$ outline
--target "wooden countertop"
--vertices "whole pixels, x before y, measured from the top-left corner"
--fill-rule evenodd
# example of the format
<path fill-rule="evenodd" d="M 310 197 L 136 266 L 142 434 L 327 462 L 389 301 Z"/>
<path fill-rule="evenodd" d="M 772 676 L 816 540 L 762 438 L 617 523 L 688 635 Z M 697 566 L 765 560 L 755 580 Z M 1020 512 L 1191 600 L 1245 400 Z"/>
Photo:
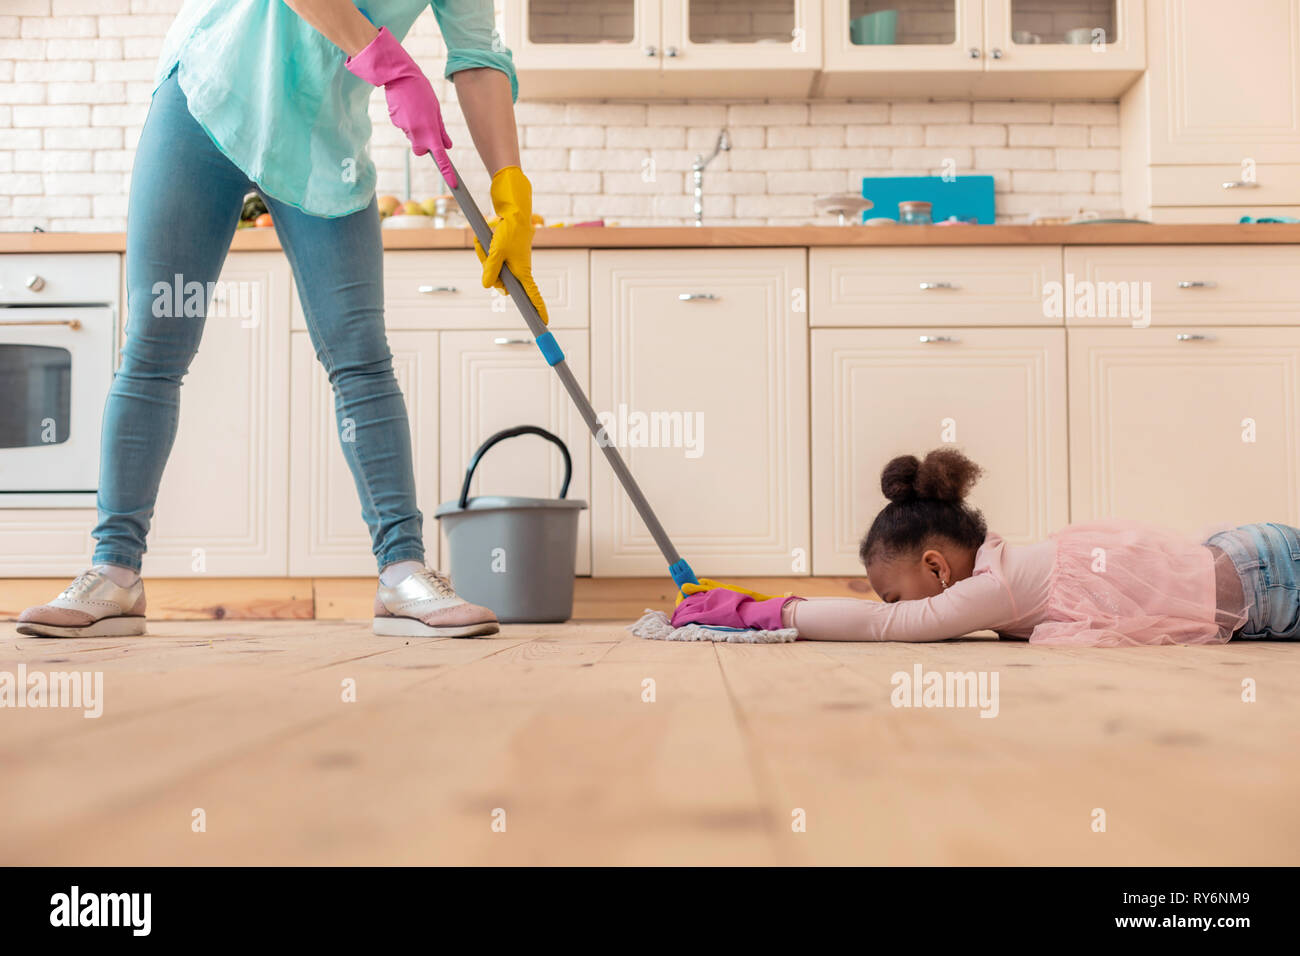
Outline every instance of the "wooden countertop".
<path fill-rule="evenodd" d="M 848 227 L 820 226 L 543 228 L 537 232 L 536 248 L 626 248 L 879 246 L 1187 244 L 1300 244 L 1300 224 L 1100 224 L 1073 226 L 934 226 Z M 125 233 L 9 233 L 0 233 L 0 253 L 39 252 L 124 252 Z M 383 230 L 385 249 L 436 249 L 473 247 L 468 229 Z M 237 232 L 231 247 L 233 251 L 260 251 L 280 249 L 274 229 L 248 229 Z"/>

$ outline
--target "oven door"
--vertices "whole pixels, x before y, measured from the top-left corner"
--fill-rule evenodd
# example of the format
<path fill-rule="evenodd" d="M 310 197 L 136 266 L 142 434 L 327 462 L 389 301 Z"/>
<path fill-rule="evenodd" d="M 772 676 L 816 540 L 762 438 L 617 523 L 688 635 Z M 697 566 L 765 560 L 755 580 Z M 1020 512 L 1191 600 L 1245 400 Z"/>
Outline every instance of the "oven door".
<path fill-rule="evenodd" d="M 0 493 L 6 493 L 6 504 L 16 503 L 8 494 L 94 492 L 97 488 L 101 422 L 105 401 L 112 379 L 116 346 L 115 311 L 109 307 L 0 307 Z"/>

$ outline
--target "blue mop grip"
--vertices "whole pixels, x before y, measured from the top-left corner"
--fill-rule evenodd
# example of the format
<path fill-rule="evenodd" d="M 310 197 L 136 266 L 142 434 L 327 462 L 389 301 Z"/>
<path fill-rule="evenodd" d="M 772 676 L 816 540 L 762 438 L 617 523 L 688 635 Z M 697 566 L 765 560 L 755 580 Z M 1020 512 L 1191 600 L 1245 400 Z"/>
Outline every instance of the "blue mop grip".
<path fill-rule="evenodd" d="M 683 586 L 687 583 L 699 584 L 698 579 L 689 564 L 684 558 L 669 566 L 669 573 L 680 591 Z"/>
<path fill-rule="evenodd" d="M 551 366 L 555 366 L 566 359 L 563 351 L 551 332 L 547 331 L 536 337 L 535 341 L 547 362 Z"/>

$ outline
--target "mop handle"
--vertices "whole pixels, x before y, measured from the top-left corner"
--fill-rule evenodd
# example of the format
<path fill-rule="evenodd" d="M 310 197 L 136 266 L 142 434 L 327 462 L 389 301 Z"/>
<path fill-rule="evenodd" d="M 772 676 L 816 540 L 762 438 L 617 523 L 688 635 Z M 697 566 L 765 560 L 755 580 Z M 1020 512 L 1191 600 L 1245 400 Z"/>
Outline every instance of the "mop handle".
<path fill-rule="evenodd" d="M 670 575 L 679 588 L 686 583 L 699 583 L 688 562 L 681 558 L 614 444 L 599 421 L 591 404 L 569 367 L 562 350 L 520 283 L 507 266 L 503 265 L 500 275 L 507 290 L 524 319 L 546 361 L 554 368 L 565 388 L 669 566 Z M 487 250 L 491 244 L 492 232 L 460 175 L 451 167 L 458 184 L 449 188 L 483 249 Z"/>

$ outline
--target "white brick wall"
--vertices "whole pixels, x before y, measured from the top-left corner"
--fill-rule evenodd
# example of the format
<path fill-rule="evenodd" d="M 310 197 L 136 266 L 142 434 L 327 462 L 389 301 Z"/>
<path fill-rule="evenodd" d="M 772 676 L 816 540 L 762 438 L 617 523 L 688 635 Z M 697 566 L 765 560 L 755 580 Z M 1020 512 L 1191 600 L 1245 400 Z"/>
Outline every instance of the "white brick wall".
<path fill-rule="evenodd" d="M 950 160 L 961 174 L 989 174 L 996 180 L 999 221 L 1020 222 L 1033 213 L 1120 212 L 1117 104 L 1113 103 L 819 101 L 807 103 L 619 102 L 521 103 L 516 106 L 524 167 L 534 182 L 536 210 L 553 222 L 605 217 L 627 225 L 687 223 L 691 216 L 689 167 L 696 154 L 711 151 L 719 127 L 729 126 L 733 149 L 714 160 L 706 174 L 706 220 L 714 224 L 797 224 L 815 221 L 811 201 L 817 194 L 860 190 L 863 175 L 937 175 Z M 123 230 L 133 151 L 145 117 L 160 41 L 182 0 L 3 0 L 0 4 L 0 230 L 52 229 L 114 231 Z M 441 79 L 443 49 L 433 16 L 426 11 L 405 43 L 430 76 L 445 104 L 458 167 L 484 204 L 488 182 L 455 103 L 455 86 Z M 372 148 L 383 194 L 402 192 L 406 141 L 388 122 L 381 93 L 370 101 L 375 130 Z M 428 159 L 413 161 L 412 192 L 421 198 L 441 190 Z"/>

